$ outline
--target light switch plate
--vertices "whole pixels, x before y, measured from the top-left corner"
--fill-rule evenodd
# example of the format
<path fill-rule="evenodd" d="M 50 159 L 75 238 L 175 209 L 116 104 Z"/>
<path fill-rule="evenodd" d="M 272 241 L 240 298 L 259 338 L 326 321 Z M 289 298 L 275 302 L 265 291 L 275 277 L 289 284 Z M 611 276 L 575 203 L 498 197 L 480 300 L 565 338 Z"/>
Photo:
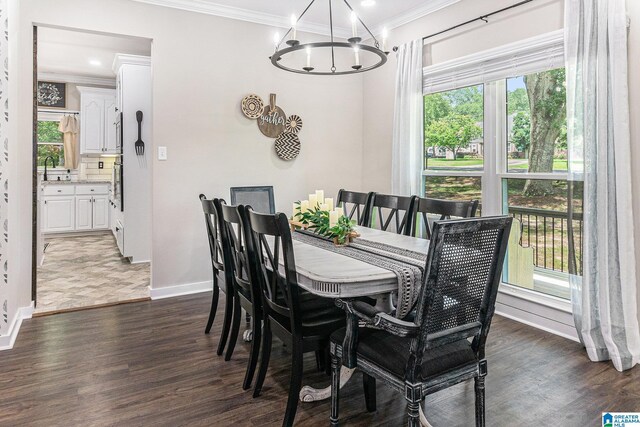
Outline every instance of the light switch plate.
<path fill-rule="evenodd" d="M 159 146 L 158 149 L 158 160 L 164 161 L 167 160 L 167 147 L 163 146 Z"/>

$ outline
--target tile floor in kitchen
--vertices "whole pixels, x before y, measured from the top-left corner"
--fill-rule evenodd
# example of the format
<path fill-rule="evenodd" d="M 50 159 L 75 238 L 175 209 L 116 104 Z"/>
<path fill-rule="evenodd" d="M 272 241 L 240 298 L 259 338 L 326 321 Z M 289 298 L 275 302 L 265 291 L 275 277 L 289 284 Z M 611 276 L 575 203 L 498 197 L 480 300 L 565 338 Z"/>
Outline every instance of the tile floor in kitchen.
<path fill-rule="evenodd" d="M 132 264 L 126 259 L 121 257 L 112 234 L 107 232 L 97 234 L 66 237 L 45 237 L 46 248 L 43 265 L 37 269 L 37 301 L 35 313 L 41 313 L 115 303 L 149 297 L 150 263 Z"/>

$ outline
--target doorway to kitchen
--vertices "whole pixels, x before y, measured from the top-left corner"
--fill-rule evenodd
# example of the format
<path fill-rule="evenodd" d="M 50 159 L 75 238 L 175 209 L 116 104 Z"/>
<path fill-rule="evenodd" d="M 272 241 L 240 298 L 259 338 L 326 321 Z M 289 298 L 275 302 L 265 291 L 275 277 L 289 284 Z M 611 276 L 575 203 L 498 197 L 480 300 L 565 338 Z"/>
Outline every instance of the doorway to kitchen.
<path fill-rule="evenodd" d="M 35 302 L 35 315 L 43 315 L 149 299 L 151 251 L 151 39 L 57 27 L 34 26 L 33 159 L 33 252 L 32 297 Z M 140 138 L 147 150 L 136 150 L 134 144 Z"/>

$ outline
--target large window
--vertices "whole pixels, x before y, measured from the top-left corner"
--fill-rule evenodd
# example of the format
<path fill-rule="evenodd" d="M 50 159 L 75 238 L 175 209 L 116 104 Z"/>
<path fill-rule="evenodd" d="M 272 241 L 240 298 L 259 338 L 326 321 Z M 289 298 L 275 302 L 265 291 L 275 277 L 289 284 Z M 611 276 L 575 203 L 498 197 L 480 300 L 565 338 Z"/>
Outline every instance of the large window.
<path fill-rule="evenodd" d="M 424 190 L 426 196 L 447 199 L 480 199 L 483 215 L 507 214 L 515 218 L 503 278 L 505 283 L 569 300 L 569 274 L 582 275 L 582 183 L 568 181 L 567 164 L 565 72 L 562 67 L 487 82 L 483 84 L 426 94 L 424 98 L 425 154 Z"/>
<path fill-rule="evenodd" d="M 39 120 L 37 123 L 37 165 L 40 167 L 44 167 L 45 159 L 51 155 L 57 167 L 64 167 L 64 156 L 63 135 L 58 129 L 59 125 L 59 121 L 51 121 Z M 51 162 L 47 165 L 51 168 Z"/>

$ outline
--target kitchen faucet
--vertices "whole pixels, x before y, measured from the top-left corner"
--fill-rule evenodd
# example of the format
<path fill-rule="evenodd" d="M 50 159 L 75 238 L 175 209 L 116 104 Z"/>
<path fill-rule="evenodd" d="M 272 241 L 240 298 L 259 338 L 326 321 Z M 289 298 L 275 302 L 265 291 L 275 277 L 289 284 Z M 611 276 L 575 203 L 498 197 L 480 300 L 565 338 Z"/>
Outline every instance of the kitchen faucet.
<path fill-rule="evenodd" d="M 45 168 L 44 173 L 44 181 L 46 181 L 48 180 L 48 176 L 47 171 L 48 173 L 47 166 L 48 160 L 51 159 L 52 167 L 55 168 L 56 166 L 55 159 L 53 156 L 49 156 L 45 158 L 44 165 Z"/>

